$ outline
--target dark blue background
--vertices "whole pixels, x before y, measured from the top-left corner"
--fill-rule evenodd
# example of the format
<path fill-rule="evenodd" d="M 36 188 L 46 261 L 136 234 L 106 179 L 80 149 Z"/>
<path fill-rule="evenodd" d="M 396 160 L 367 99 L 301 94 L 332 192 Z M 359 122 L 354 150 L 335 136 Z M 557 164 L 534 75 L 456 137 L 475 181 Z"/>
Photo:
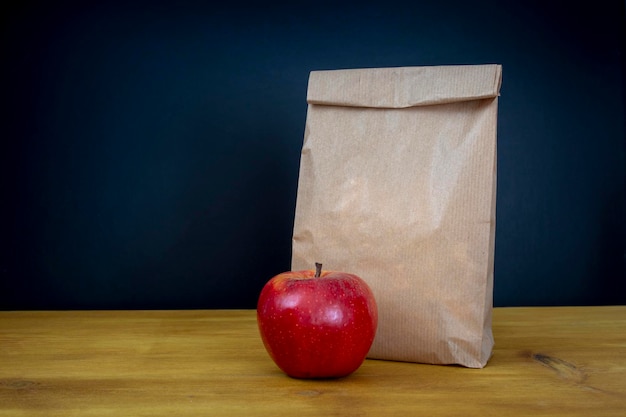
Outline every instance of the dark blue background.
<path fill-rule="evenodd" d="M 253 308 L 262 285 L 273 275 L 288 270 L 300 151 L 305 125 L 307 80 L 311 70 L 370 67 L 498 63 L 504 65 L 499 117 L 499 157 L 495 305 L 625 304 L 626 300 L 625 235 L 624 1 L 490 1 L 343 2 L 248 5 L 235 2 L 213 5 L 190 2 L 85 2 L 81 5 L 59 2 L 47 5 L 27 1 L 4 4 L 1 31 L 2 122 L 0 126 L 0 309 L 148 308 Z"/>

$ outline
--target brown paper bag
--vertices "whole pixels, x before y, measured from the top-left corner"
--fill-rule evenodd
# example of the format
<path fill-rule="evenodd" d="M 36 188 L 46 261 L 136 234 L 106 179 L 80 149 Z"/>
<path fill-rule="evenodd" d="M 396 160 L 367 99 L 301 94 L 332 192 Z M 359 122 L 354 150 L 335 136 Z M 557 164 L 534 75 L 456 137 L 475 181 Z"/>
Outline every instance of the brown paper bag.
<path fill-rule="evenodd" d="M 469 65 L 316 71 L 310 73 L 307 97 L 308 107 L 301 161 L 293 237 L 292 270 L 312 269 L 315 262 L 322 262 L 325 268 L 358 274 L 371 286 L 379 307 L 379 324 L 377 334 L 369 354 L 369 358 L 437 364 L 455 364 L 477 368 L 484 367 L 492 354 L 493 340 L 491 327 L 495 230 L 496 150 L 497 103 L 501 79 L 501 65 Z"/>

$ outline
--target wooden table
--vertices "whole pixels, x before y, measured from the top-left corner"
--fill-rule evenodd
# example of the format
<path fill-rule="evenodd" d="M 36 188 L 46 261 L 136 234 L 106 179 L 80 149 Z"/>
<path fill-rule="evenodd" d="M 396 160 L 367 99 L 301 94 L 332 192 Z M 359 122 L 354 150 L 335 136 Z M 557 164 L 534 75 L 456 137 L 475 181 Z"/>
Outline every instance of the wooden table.
<path fill-rule="evenodd" d="M 256 416 L 417 416 L 626 416 L 626 307 L 495 308 L 493 326 L 496 344 L 493 358 L 484 369 L 367 360 L 355 374 L 340 380 L 307 381 L 291 379 L 279 371 L 265 351 L 258 333 L 255 312 L 250 310 L 24 312 L 0 312 L 0 416 Z"/>

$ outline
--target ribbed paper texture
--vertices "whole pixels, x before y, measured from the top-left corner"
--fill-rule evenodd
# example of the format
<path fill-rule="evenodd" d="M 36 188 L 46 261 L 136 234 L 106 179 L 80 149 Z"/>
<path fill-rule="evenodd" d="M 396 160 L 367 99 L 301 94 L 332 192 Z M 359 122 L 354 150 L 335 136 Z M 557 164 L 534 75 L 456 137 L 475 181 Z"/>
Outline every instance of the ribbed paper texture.
<path fill-rule="evenodd" d="M 325 268 L 358 274 L 372 287 L 379 309 L 379 325 L 376 338 L 369 354 L 370 358 L 438 364 L 455 364 L 477 368 L 484 367 L 491 355 L 493 344 L 491 324 L 495 227 L 496 151 L 497 100 L 502 70 L 499 65 L 459 66 L 361 69 L 312 72 L 309 80 L 308 107 L 301 161 L 293 239 L 292 270 L 311 269 L 315 262 L 322 262 Z"/>

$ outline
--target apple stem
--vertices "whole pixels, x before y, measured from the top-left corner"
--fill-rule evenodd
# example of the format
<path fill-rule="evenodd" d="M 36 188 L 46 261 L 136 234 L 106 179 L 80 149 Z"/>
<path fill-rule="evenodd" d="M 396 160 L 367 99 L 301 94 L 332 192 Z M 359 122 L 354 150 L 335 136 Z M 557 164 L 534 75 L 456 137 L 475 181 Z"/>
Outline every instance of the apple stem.
<path fill-rule="evenodd" d="M 322 266 L 322 265 L 323 264 L 315 262 L 316 269 L 315 276 L 316 278 L 321 276 Z"/>

